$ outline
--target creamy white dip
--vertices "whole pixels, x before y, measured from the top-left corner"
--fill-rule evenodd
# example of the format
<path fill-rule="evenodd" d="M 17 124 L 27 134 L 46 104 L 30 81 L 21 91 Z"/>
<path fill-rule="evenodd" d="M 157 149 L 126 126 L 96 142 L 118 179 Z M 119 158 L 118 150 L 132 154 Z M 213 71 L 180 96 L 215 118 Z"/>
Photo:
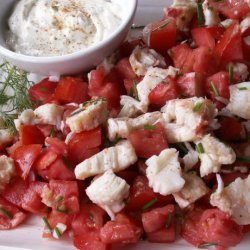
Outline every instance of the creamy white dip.
<path fill-rule="evenodd" d="M 89 47 L 101 41 L 110 36 L 120 25 L 124 15 L 122 0 L 20 0 L 17 4 L 12 14 L 9 19 L 9 30 L 7 36 L 7 43 L 11 50 L 22 54 L 34 56 L 52 56 L 69 54 Z"/>

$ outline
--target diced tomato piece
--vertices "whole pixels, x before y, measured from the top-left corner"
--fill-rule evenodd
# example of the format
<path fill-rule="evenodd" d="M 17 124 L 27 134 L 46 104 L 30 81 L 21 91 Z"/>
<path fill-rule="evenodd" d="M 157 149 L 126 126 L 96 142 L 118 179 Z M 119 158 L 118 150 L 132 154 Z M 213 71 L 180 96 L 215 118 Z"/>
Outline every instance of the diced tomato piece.
<path fill-rule="evenodd" d="M 46 186 L 46 183 L 42 182 L 34 181 L 29 183 L 29 187 L 27 191 L 24 194 L 22 201 L 22 208 L 27 211 L 32 213 L 41 214 L 45 214 L 47 211 L 47 207 L 40 201 L 42 200 L 41 196 L 43 188 Z"/>
<path fill-rule="evenodd" d="M 45 138 L 46 137 L 50 136 L 52 136 L 50 135 L 54 133 L 56 137 L 57 135 L 57 128 L 56 130 L 55 126 L 46 124 L 39 124 L 37 125 L 36 125 L 39 130 L 41 131 Z"/>
<path fill-rule="evenodd" d="M 237 60 L 239 60 L 243 59 L 242 42 L 241 33 L 239 24 L 235 23 L 230 26 L 225 32 L 222 37 L 217 43 L 214 50 L 215 54 L 219 57 L 220 61 L 221 66 L 225 66 L 232 61 Z"/>
<path fill-rule="evenodd" d="M 245 37 L 244 36 L 242 44 L 243 50 L 244 59 L 250 61 L 250 35 L 249 35 Z"/>
<path fill-rule="evenodd" d="M 138 242 L 143 232 L 142 228 L 139 226 L 137 226 L 135 222 L 130 218 L 122 214 L 117 214 L 116 219 L 113 221 L 109 221 L 101 228 L 100 235 L 102 242 L 107 243 L 105 244 L 122 243 L 134 243 Z"/>
<path fill-rule="evenodd" d="M 128 138 L 131 143 L 135 149 L 137 156 L 144 158 L 148 158 L 152 156 L 153 155 L 158 155 L 160 152 L 168 147 L 167 139 L 166 138 L 165 131 L 161 123 L 157 123 L 156 125 L 148 127 L 150 128 L 148 129 L 147 127 L 140 129 L 132 131 L 129 135 Z"/>
<path fill-rule="evenodd" d="M 35 169 L 40 170 L 46 169 L 58 158 L 58 154 L 53 150 L 49 149 L 45 149 L 40 155 L 34 164 Z"/>
<path fill-rule="evenodd" d="M 233 173 L 221 174 L 221 175 L 223 182 L 225 186 L 229 185 L 230 183 L 234 181 L 238 178 L 245 179 L 248 177 L 248 173 L 235 172 L 231 172 Z M 242 162 L 241 165 L 242 167 Z"/>
<path fill-rule="evenodd" d="M 209 5 L 214 8 L 216 9 L 222 14 L 228 18 L 235 19 L 239 19 L 243 17 L 248 13 L 250 12 L 250 8 L 248 3 L 244 0 L 229 0 L 219 1 L 209 0 Z"/>
<path fill-rule="evenodd" d="M 125 57 L 127 58 L 124 58 L 118 61 L 118 62 L 115 67 L 119 74 L 121 75 L 122 79 L 127 79 L 131 80 L 132 79 L 136 79 L 137 77 L 137 76 L 133 70 L 129 61 L 129 58 Z"/>
<path fill-rule="evenodd" d="M 142 219 L 143 227 L 146 233 L 156 232 L 157 231 L 163 228 L 166 229 L 166 225 L 170 228 L 171 226 L 175 224 L 175 206 L 171 204 L 164 207 L 154 209 L 148 212 L 146 212 L 142 213 Z M 167 224 L 169 221 L 169 225 Z"/>
<path fill-rule="evenodd" d="M 129 57 L 134 49 L 135 49 L 136 46 L 141 46 L 145 45 L 142 39 L 138 38 L 140 39 L 136 39 L 131 41 L 126 41 L 120 45 L 119 51 L 122 57 Z"/>
<path fill-rule="evenodd" d="M 38 175 L 40 175 L 43 179 L 48 180 L 68 180 L 68 181 L 76 179 L 73 171 L 73 167 L 66 157 L 62 156 L 59 156 L 56 160 L 44 169 L 39 169 L 38 171 Z M 43 168 L 45 166 L 44 164 Z M 45 162 L 41 163 L 42 164 Z"/>
<path fill-rule="evenodd" d="M 33 164 L 37 158 L 40 154 L 42 147 L 42 145 L 38 144 L 30 144 L 28 145 L 24 145 L 16 149 L 13 154 L 13 159 L 15 160 L 16 164 L 19 169 L 21 173 L 21 177 L 25 180 L 28 176 Z"/>
<path fill-rule="evenodd" d="M 124 79 L 124 86 L 126 90 L 128 96 L 129 95 L 135 97 L 134 95 L 134 91 L 133 89 L 134 85 L 137 85 L 142 79 L 142 77 L 138 77 L 135 79 Z"/>
<path fill-rule="evenodd" d="M 80 133 L 74 134 L 70 141 L 68 145 L 69 149 L 69 157 L 70 161 L 72 161 L 76 163 L 79 163 L 88 158 L 99 152 L 99 148 L 102 142 L 102 137 L 101 128 L 96 128 L 96 129 L 89 131 L 85 131 Z"/>
<path fill-rule="evenodd" d="M 43 104 L 47 102 L 54 94 L 56 88 L 58 84 L 54 82 L 49 81 L 49 79 L 47 78 L 45 79 L 44 79 L 40 82 L 31 86 L 29 89 L 29 96 L 31 100 L 38 103 L 39 104 Z"/>
<path fill-rule="evenodd" d="M 175 227 L 172 227 L 168 228 L 164 228 L 160 229 L 157 231 L 149 233 L 147 233 L 147 240 L 152 243 L 171 243 L 175 241 L 176 237 Z"/>
<path fill-rule="evenodd" d="M 22 145 L 35 144 L 43 144 L 45 139 L 45 138 L 42 132 L 36 127 L 38 126 L 32 125 L 22 125 L 20 128 L 19 134 L 20 136 L 20 141 Z"/>
<path fill-rule="evenodd" d="M 200 46 L 204 46 L 210 48 L 208 49 L 213 49 L 215 46 L 215 39 L 212 35 L 208 30 L 206 27 L 199 27 L 191 30 L 192 37 L 195 43 L 198 47 Z"/>
<path fill-rule="evenodd" d="M 75 77 L 62 77 L 59 82 L 57 87 L 55 90 L 55 96 L 58 101 L 62 104 L 71 103 L 77 103 L 79 104 L 89 100 L 88 91 L 88 86 L 82 79 Z"/>
<path fill-rule="evenodd" d="M 26 219 L 27 215 L 23 212 L 21 211 L 15 206 L 0 196 L 0 230 L 7 230 L 12 229 L 16 227 L 22 223 Z"/>
<path fill-rule="evenodd" d="M 21 142 L 19 141 L 16 142 L 12 145 L 11 146 L 6 148 L 7 153 L 9 154 L 11 158 L 13 158 L 13 154 L 16 150 L 18 148 L 22 146 Z M 1 150 L 1 146 L 0 148 Z"/>
<path fill-rule="evenodd" d="M 68 154 L 68 148 L 67 144 L 63 141 L 55 137 L 47 137 L 45 141 L 46 145 L 50 148 L 54 150 L 57 154 L 62 154 L 60 155 L 67 156 Z"/>
<path fill-rule="evenodd" d="M 224 247 L 229 247 L 234 246 L 241 242 L 243 238 L 244 234 L 243 233 L 243 226 L 238 225 L 238 224 L 231 219 L 229 215 L 223 212 L 218 209 L 208 209 L 203 212 L 203 213 L 200 220 L 200 232 L 199 232 L 202 236 L 204 242 L 212 242 Z"/>
<path fill-rule="evenodd" d="M 192 73 L 187 73 L 177 79 L 177 84 L 179 91 L 182 96 L 189 97 L 200 96 L 204 96 L 204 89 L 203 78 L 202 74 L 201 74 L 194 72 L 190 72 Z"/>
<path fill-rule="evenodd" d="M 226 99 L 229 99 L 230 97 L 229 84 L 229 74 L 226 72 L 222 72 L 219 72 L 211 76 L 206 79 L 206 88 L 205 86 L 207 96 L 214 100 L 216 100 L 215 99 L 217 95 Z M 225 105 L 223 104 L 221 102 L 219 107 L 223 107 Z"/>
<path fill-rule="evenodd" d="M 6 200 L 20 208 L 22 208 L 22 206 L 23 198 L 29 187 L 29 183 L 26 181 L 25 181 L 19 177 L 12 179 L 10 183 L 6 186 L 4 190 L 1 194 Z"/>
<path fill-rule="evenodd" d="M 92 232 L 99 232 L 104 223 L 104 219 L 105 211 L 103 210 L 99 207 L 94 204 L 83 204 L 85 205 L 81 205 L 80 212 L 76 215 L 75 216 L 72 222 L 72 229 L 74 233 L 74 235 L 83 235 Z"/>
<path fill-rule="evenodd" d="M 55 180 L 50 180 L 48 187 L 43 188 L 43 200 L 46 204 L 47 205 L 58 211 L 64 211 L 68 213 L 76 214 L 80 211 L 79 202 L 79 195 L 77 182 L 73 181 Z"/>
<path fill-rule="evenodd" d="M 56 210 L 52 210 L 50 214 L 49 213 L 48 221 L 52 229 L 56 227 L 55 226 L 59 223 L 62 223 L 66 225 L 67 227 L 67 229 L 71 229 L 71 225 L 73 220 L 74 214 L 68 214 L 64 212 L 60 212 Z"/>
<path fill-rule="evenodd" d="M 207 30 L 212 36 L 216 41 L 219 40 L 220 40 L 226 29 L 224 27 L 220 26 L 213 26 L 209 27 L 206 27 Z"/>
<path fill-rule="evenodd" d="M 158 52 L 163 54 L 167 54 L 168 49 L 172 48 L 176 43 L 177 29 L 175 21 L 173 18 L 167 18 L 167 19 L 155 22 L 150 24 L 145 27 L 144 32 L 146 37 L 148 37 L 144 39 L 149 43 L 147 45 Z"/>
<path fill-rule="evenodd" d="M 191 72 L 193 71 L 194 57 L 194 55 L 192 49 L 186 44 L 179 44 L 171 49 L 171 53 L 170 54 L 173 61 L 175 67 L 180 69 L 182 73 L 186 73 Z"/>
<path fill-rule="evenodd" d="M 219 120 L 220 125 L 221 125 L 219 129 L 215 131 L 216 135 L 220 139 L 223 141 L 233 141 L 238 140 L 241 138 L 241 134 L 243 130 L 241 123 L 235 118 L 231 117 L 221 117 Z"/>
<path fill-rule="evenodd" d="M 136 171 L 128 170 L 125 170 L 121 171 L 115 174 L 118 176 L 123 179 L 130 185 L 132 185 L 133 182 L 135 178 L 138 174 Z"/>
<path fill-rule="evenodd" d="M 90 233 L 86 234 L 74 236 L 74 240 L 73 242 L 75 247 L 80 250 L 107 250 L 109 249 L 109 245 L 106 244 L 101 241 L 100 238 L 99 233 L 95 232 L 88 232 Z"/>
<path fill-rule="evenodd" d="M 130 189 L 130 193 L 128 201 L 128 205 L 126 207 L 128 210 L 133 211 L 142 211 L 145 205 L 154 200 L 156 201 L 154 205 L 153 206 L 149 208 L 154 208 L 158 206 L 163 206 L 170 203 L 173 199 L 172 195 L 164 196 L 154 193 L 152 189 L 149 187 L 148 180 L 145 176 L 137 176 L 134 181 Z"/>
<path fill-rule="evenodd" d="M 203 46 L 198 48 L 193 51 L 195 60 L 194 61 L 193 69 L 196 73 L 200 73 L 206 76 L 208 76 L 214 74 L 216 71 L 217 73 L 217 62 L 215 54 L 207 47 L 206 47 Z"/>
<path fill-rule="evenodd" d="M 178 98 L 179 94 L 178 86 L 177 85 L 175 80 L 169 77 L 167 77 L 167 78 L 158 84 L 157 85 L 150 93 L 148 99 L 149 97 L 150 104 L 155 107 L 159 107 L 159 108 L 165 105 L 166 103 L 166 101 Z"/>

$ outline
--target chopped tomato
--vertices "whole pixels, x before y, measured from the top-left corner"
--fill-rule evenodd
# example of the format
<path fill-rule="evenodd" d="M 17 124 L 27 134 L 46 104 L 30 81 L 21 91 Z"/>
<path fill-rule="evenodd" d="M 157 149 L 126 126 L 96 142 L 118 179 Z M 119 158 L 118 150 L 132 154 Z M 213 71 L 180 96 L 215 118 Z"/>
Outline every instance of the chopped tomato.
<path fill-rule="evenodd" d="M 79 204 L 79 195 L 77 182 L 73 181 L 54 180 L 50 180 L 48 186 L 44 188 L 43 189 L 43 200 L 46 204 L 47 205 L 60 212 L 76 214 L 80 211 Z"/>
<path fill-rule="evenodd" d="M 52 229 L 54 229 L 58 223 L 62 223 L 66 225 L 67 227 L 67 229 L 71 229 L 71 225 L 73 220 L 74 214 L 69 214 L 65 212 L 61 212 L 56 210 L 52 210 L 49 215 L 48 220 L 49 223 Z"/>
<path fill-rule="evenodd" d="M 81 205 L 80 212 L 76 215 L 75 216 L 72 222 L 72 229 L 74 233 L 75 237 L 77 235 L 81 235 L 88 234 L 91 232 L 99 232 L 104 223 L 104 218 L 105 212 L 99 207 L 94 204 L 83 204 L 85 205 Z"/>
<path fill-rule="evenodd" d="M 219 119 L 220 127 L 219 129 L 215 131 L 216 135 L 220 139 L 224 141 L 233 141 L 238 140 L 241 138 L 241 134 L 243 130 L 243 128 L 241 124 L 236 118 L 230 117 L 222 117 Z"/>
<path fill-rule="evenodd" d="M 120 45 L 119 51 L 122 57 L 129 57 L 134 49 L 135 49 L 136 46 L 141 46 L 145 45 L 142 39 L 140 38 L 130 41 L 126 41 Z"/>
<path fill-rule="evenodd" d="M 216 55 L 220 60 L 220 65 L 225 66 L 232 61 L 236 60 L 240 60 L 243 59 L 242 42 L 241 33 L 239 24 L 235 23 L 230 26 L 225 32 L 222 37 L 217 43 L 215 47 L 214 51 Z"/>
<path fill-rule="evenodd" d="M 250 61 L 250 35 L 249 35 L 245 37 L 244 36 L 242 44 L 243 50 L 244 59 Z"/>
<path fill-rule="evenodd" d="M 57 87 L 55 90 L 55 96 L 58 101 L 62 104 L 69 103 L 75 103 L 79 104 L 89 100 L 89 97 L 87 92 L 88 90 L 88 86 L 82 79 L 75 77 L 62 77 L 59 82 Z"/>
<path fill-rule="evenodd" d="M 140 175 L 135 178 L 135 179 L 130 189 L 130 193 L 128 201 L 127 209 L 130 211 L 141 211 L 146 210 L 145 206 L 150 202 L 155 201 L 150 208 L 154 208 L 158 206 L 163 206 L 170 203 L 173 199 L 172 195 L 164 196 L 161 195 L 153 192 L 153 190 L 149 187 L 148 180 L 145 176 L 140 176 Z"/>
<path fill-rule="evenodd" d="M 68 148 L 67 144 L 63 141 L 57 138 L 51 137 L 47 137 L 45 140 L 46 145 L 50 148 L 54 150 L 57 154 L 62 154 L 60 155 L 67 156 L 68 154 Z"/>
<path fill-rule="evenodd" d="M 192 49 L 186 44 L 180 44 L 172 48 L 170 54 L 173 61 L 175 67 L 180 69 L 182 73 L 186 73 L 191 72 L 193 71 L 194 57 L 194 55 Z"/>
<path fill-rule="evenodd" d="M 40 155 L 34 164 L 35 169 L 40 170 L 46 169 L 58 158 L 58 154 L 53 150 L 47 149 L 45 149 Z"/>
<path fill-rule="evenodd" d="M 42 132 L 36 127 L 38 126 L 32 125 L 22 125 L 20 128 L 19 134 L 20 138 L 20 141 L 22 145 L 35 144 L 43 144 L 45 138 Z"/>
<path fill-rule="evenodd" d="M 49 79 L 47 78 L 45 79 L 44 79 L 40 82 L 31 86 L 29 89 L 29 96 L 32 101 L 37 102 L 37 104 L 44 104 L 49 100 L 51 99 L 54 94 L 56 88 L 58 84 L 54 82 L 49 81 Z"/>
<path fill-rule="evenodd" d="M 113 221 L 109 221 L 101 228 L 100 235 L 102 242 L 107 243 L 105 244 L 122 243 L 134 243 L 138 242 L 143 232 L 141 227 L 136 225 L 136 223 L 130 218 L 122 214 L 118 214 L 115 220 Z"/>
<path fill-rule="evenodd" d="M 168 77 L 165 79 L 156 86 L 150 93 L 148 97 L 151 105 L 159 108 L 165 105 L 166 103 L 166 101 L 178 98 L 179 92 L 178 87 L 175 80 L 169 77 Z"/>
<path fill-rule="evenodd" d="M 7 230 L 12 229 L 16 227 L 22 223 L 25 220 L 27 216 L 24 212 L 21 211 L 15 206 L 0 196 L 0 230 Z"/>
<path fill-rule="evenodd" d="M 244 234 L 243 233 L 243 226 L 238 225 L 238 224 L 231 219 L 229 215 L 223 212 L 218 209 L 206 209 L 202 214 L 200 221 L 200 233 L 204 242 L 212 242 L 218 244 L 219 246 L 228 247 L 234 246 L 241 242 L 243 238 Z"/>
<path fill-rule="evenodd" d="M 204 96 L 204 89 L 203 78 L 202 74 L 201 74 L 194 72 L 190 72 L 192 73 L 187 73 L 177 79 L 177 84 L 180 94 L 181 95 L 186 97 L 203 96 Z"/>
<path fill-rule="evenodd" d="M 171 227 L 167 229 L 165 228 L 160 229 L 157 231 L 149 233 L 147 233 L 147 239 L 149 242 L 156 243 L 170 243 L 174 242 L 176 238 L 176 234 L 175 229 L 174 227 Z"/>
<path fill-rule="evenodd" d="M 132 78 L 132 80 L 137 78 L 137 76 L 133 70 L 129 61 L 129 58 L 124 58 L 120 60 L 119 60 L 115 67 L 116 69 L 123 79 L 127 79 L 131 80 Z"/>
<path fill-rule="evenodd" d="M 229 185 L 230 183 L 234 181 L 238 178 L 245 179 L 248 177 L 248 173 L 235 172 L 231 172 L 233 173 L 221 174 L 221 175 L 223 182 L 225 186 Z M 241 165 L 242 167 L 242 162 Z"/>
<path fill-rule="evenodd" d="M 158 52 L 163 54 L 167 54 L 168 49 L 172 48 L 176 43 L 177 29 L 175 21 L 173 18 L 168 18 L 163 20 L 152 23 L 148 25 L 144 28 L 144 32 L 146 37 L 145 39 L 148 43 L 147 45 Z"/>
<path fill-rule="evenodd" d="M 147 158 L 151 157 L 153 155 L 158 155 L 160 152 L 168 147 L 167 139 L 166 138 L 165 131 L 161 123 L 158 123 L 152 126 L 150 125 L 144 127 L 144 128 L 132 131 L 129 135 L 128 138 L 131 143 L 135 149 L 136 153 L 138 157 Z"/>
<path fill-rule="evenodd" d="M 136 171 L 128 170 L 124 170 L 122 171 L 118 171 L 120 172 L 116 173 L 116 175 L 123 179 L 130 185 L 132 185 L 133 182 L 135 178 L 138 174 Z"/>
<path fill-rule="evenodd" d="M 192 37 L 195 43 L 198 47 L 203 46 L 208 47 L 206 48 L 213 49 L 215 46 L 215 39 L 206 27 L 198 27 L 200 28 L 195 28 L 191 30 Z"/>
<path fill-rule="evenodd" d="M 250 8 L 248 3 L 244 0 L 227 0 L 219 1 L 209 0 L 209 5 L 216 9 L 222 14 L 226 17 L 232 19 L 239 19 L 243 17 L 249 13 L 250 12 Z"/>
<path fill-rule="evenodd" d="M 96 128 L 96 129 L 89 131 L 85 131 L 80 133 L 74 134 L 70 141 L 68 145 L 69 149 L 69 157 L 70 161 L 72 161 L 76 163 L 79 163 L 88 158 L 99 152 L 102 141 L 102 135 L 101 128 Z"/>
<path fill-rule="evenodd" d="M 13 153 L 13 159 L 15 160 L 16 164 L 19 169 L 21 173 L 21 177 L 25 180 L 28 176 L 33 164 L 38 157 L 41 151 L 42 147 L 42 145 L 38 144 L 30 144 L 28 145 L 24 145 L 22 146 L 17 148 Z"/>

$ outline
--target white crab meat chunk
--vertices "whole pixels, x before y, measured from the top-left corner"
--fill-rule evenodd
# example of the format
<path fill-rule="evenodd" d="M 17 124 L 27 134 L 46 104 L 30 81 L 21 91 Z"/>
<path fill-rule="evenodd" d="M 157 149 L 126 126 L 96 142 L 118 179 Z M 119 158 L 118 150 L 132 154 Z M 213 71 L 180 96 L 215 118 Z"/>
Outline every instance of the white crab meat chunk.
<path fill-rule="evenodd" d="M 91 176 L 95 176 L 96 175 L 101 174 L 110 169 L 114 171 L 114 172 L 118 172 L 127 168 L 131 165 L 137 161 L 137 157 L 135 151 L 133 147 L 129 141 L 121 141 L 113 147 L 107 148 L 103 150 L 95 155 L 87 159 L 81 163 L 76 166 L 75 170 L 75 174 L 77 179 L 83 180 Z"/>
<path fill-rule="evenodd" d="M 0 129 L 0 149 L 5 146 L 9 144 L 14 141 L 15 137 L 8 129 Z"/>
<path fill-rule="evenodd" d="M 107 120 L 108 116 L 108 109 L 107 102 L 105 99 L 101 98 L 93 98 L 93 99 L 83 104 L 80 108 L 76 110 L 66 119 L 66 123 L 70 128 L 72 132 L 79 133 L 83 131 L 86 131 L 91 130 L 97 127 Z"/>
<path fill-rule="evenodd" d="M 128 117 L 127 118 L 138 116 L 138 115 L 143 113 L 143 105 L 137 100 L 130 96 L 124 95 L 122 95 L 120 101 L 120 105 L 121 103 L 122 108 L 118 116 L 120 118 Z"/>
<path fill-rule="evenodd" d="M 136 129 L 138 129 L 142 128 L 146 125 L 152 125 L 162 118 L 162 116 L 161 112 L 155 111 L 157 112 L 147 113 L 142 115 L 137 117 L 138 118 L 112 118 L 108 119 L 108 136 L 109 140 L 113 141 L 117 138 L 127 138 L 130 132 Z"/>
<path fill-rule="evenodd" d="M 240 24 L 241 32 L 242 33 L 244 33 L 250 26 L 250 14 L 248 14 L 241 22 Z M 250 6 L 250 3 L 249 4 Z"/>
<path fill-rule="evenodd" d="M 247 65 L 243 63 L 234 63 L 233 66 L 233 72 L 238 76 L 239 76 L 242 81 L 245 81 L 248 77 L 249 74 Z"/>
<path fill-rule="evenodd" d="M 230 100 L 228 106 L 227 104 L 227 109 L 234 115 L 238 116 L 245 119 L 250 119 L 250 82 L 243 82 L 238 84 L 232 85 L 230 87 Z"/>
<path fill-rule="evenodd" d="M 166 65 L 164 57 L 155 51 L 155 50 L 147 48 L 140 48 L 138 45 L 133 51 L 131 55 L 130 56 L 129 61 L 134 72 L 139 76 L 144 76 L 149 68 L 152 67 L 158 67 L 162 68 L 166 67 Z"/>
<path fill-rule="evenodd" d="M 64 108 L 56 104 L 52 104 L 45 104 L 40 106 L 34 110 L 34 112 L 36 116 L 36 123 L 43 124 L 55 125 L 58 129 L 60 129 L 62 117 L 63 116 Z"/>
<path fill-rule="evenodd" d="M 208 26 L 213 26 L 217 25 L 220 21 L 219 15 L 215 8 L 211 8 L 209 5 L 208 0 L 205 0 L 202 5 L 205 21 L 205 25 Z"/>
<path fill-rule="evenodd" d="M 10 181 L 11 179 L 15 174 L 15 168 L 13 159 L 4 155 L 0 156 L 0 193 Z"/>
<path fill-rule="evenodd" d="M 209 134 L 205 136 L 200 140 L 196 142 L 197 147 L 201 148 L 201 152 L 199 152 L 199 157 L 201 162 L 200 169 L 200 173 L 201 177 L 203 177 L 211 173 L 216 173 L 220 171 L 221 167 L 221 165 L 226 164 L 230 164 L 234 163 L 236 159 L 236 155 L 233 149 L 229 146 L 228 146 L 221 142 L 216 138 Z"/>
<path fill-rule="evenodd" d="M 185 181 L 182 176 L 182 173 L 179 161 L 178 160 L 178 153 L 176 149 L 165 149 L 157 156 L 155 155 L 149 158 L 146 162 L 147 167 L 146 171 L 146 175 L 149 181 L 149 185 L 156 193 L 160 193 L 162 195 L 167 195 L 178 192 L 184 187 Z"/>
<path fill-rule="evenodd" d="M 197 151 L 193 149 L 191 145 L 190 144 L 190 143 L 185 142 L 185 145 L 188 151 L 188 152 L 183 158 L 184 165 L 185 167 L 185 171 L 187 171 L 191 169 L 198 163 L 199 159 L 199 157 Z"/>
<path fill-rule="evenodd" d="M 249 194 L 250 190 L 250 175 L 245 179 L 237 178 L 236 180 L 231 183 L 226 187 L 220 190 L 218 190 L 211 195 L 210 200 L 211 205 L 218 207 L 221 210 L 231 215 L 234 220 L 239 224 L 242 225 L 246 225 L 250 224 L 250 198 Z"/>
<path fill-rule="evenodd" d="M 36 116 L 33 110 L 31 109 L 27 109 L 23 111 L 18 117 L 18 119 L 15 119 L 14 122 L 15 126 L 18 131 L 20 130 L 20 126 L 23 125 L 31 125 L 36 123 Z"/>
<path fill-rule="evenodd" d="M 220 25 L 227 29 L 234 21 L 233 19 L 226 19 L 221 22 L 220 21 Z"/>
<path fill-rule="evenodd" d="M 177 99 L 168 101 L 164 107 L 160 110 L 163 112 L 164 125 L 168 140 L 171 143 L 185 142 L 192 141 L 196 140 L 200 138 L 204 132 L 204 129 L 214 122 L 214 119 L 217 114 L 217 110 L 214 105 L 210 100 L 196 97 L 184 99 Z"/>
<path fill-rule="evenodd" d="M 130 186 L 127 184 L 125 180 L 115 175 L 112 170 L 108 170 L 107 172 L 93 180 L 90 186 L 86 189 L 86 193 L 90 200 L 94 203 L 103 208 L 109 215 L 113 220 L 115 217 L 115 213 L 119 212 L 123 209 L 125 205 L 124 200 L 129 196 L 129 190 Z"/>
<path fill-rule="evenodd" d="M 205 195 L 209 192 L 209 189 L 201 178 L 199 176 L 195 175 L 197 174 L 193 171 L 188 173 L 183 173 L 183 177 L 185 181 L 185 184 L 183 188 L 178 192 L 174 194 L 173 195 L 180 208 L 184 208 L 188 206 Z"/>

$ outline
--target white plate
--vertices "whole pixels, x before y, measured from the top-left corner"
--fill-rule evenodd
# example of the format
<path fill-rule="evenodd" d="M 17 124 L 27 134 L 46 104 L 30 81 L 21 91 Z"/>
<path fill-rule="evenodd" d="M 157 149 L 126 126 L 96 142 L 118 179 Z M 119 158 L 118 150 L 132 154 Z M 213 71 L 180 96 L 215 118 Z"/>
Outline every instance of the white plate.
<path fill-rule="evenodd" d="M 65 250 L 74 249 L 73 245 L 70 239 L 59 240 L 47 240 L 42 238 L 43 224 L 42 220 L 37 217 L 32 217 L 23 225 L 14 230 L 8 231 L 0 231 L 0 250 Z M 172 2 L 171 0 L 139 0 L 138 8 L 135 19 L 135 25 L 144 25 L 152 21 L 160 19 L 163 15 L 163 7 Z M 135 245 L 127 245 L 123 247 L 118 247 L 114 250 L 180 250 L 190 250 L 197 249 L 187 244 L 184 240 L 179 239 L 176 243 L 172 244 L 154 244 L 145 242 L 141 242 Z M 245 250 L 250 250 L 250 237 L 248 236 L 240 245 L 235 248 L 230 249 Z"/>

